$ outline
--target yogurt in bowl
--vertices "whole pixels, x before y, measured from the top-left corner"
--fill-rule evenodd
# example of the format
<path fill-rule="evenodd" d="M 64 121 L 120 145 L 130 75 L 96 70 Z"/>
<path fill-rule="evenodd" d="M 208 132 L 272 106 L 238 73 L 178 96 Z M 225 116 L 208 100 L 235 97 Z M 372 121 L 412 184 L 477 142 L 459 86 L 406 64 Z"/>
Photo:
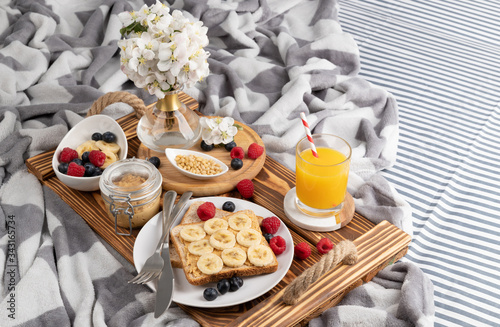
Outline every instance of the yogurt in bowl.
<path fill-rule="evenodd" d="M 81 145 L 92 139 L 92 134 L 97 132 L 101 133 L 110 132 L 114 134 L 116 139 L 114 143 L 118 145 L 120 149 L 116 152 L 116 161 L 126 158 L 128 150 L 128 143 L 124 132 L 120 125 L 111 117 L 104 115 L 94 115 L 84 119 L 73 127 L 65 136 L 58 146 L 54 153 L 52 160 L 52 167 L 58 179 L 69 187 L 81 191 L 94 191 L 99 190 L 99 184 L 100 176 L 76 177 L 65 174 L 59 171 L 58 167 L 60 163 L 59 157 L 63 149 L 67 147 L 75 150 Z"/>

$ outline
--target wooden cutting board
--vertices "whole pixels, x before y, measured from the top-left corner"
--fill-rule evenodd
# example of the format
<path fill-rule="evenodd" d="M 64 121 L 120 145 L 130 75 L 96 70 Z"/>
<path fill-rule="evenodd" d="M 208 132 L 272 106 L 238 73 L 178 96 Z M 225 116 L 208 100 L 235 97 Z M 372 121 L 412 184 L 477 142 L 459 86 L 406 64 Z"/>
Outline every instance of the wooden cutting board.
<path fill-rule="evenodd" d="M 163 190 L 174 190 L 178 193 L 181 194 L 187 191 L 192 191 L 194 196 L 208 196 L 219 195 L 230 191 L 235 188 L 237 183 L 243 179 L 253 179 L 260 171 L 264 165 L 266 155 L 265 151 L 261 156 L 256 159 L 251 159 L 246 156 L 246 152 L 250 144 L 256 143 L 264 147 L 264 143 L 257 133 L 245 124 L 238 122 L 235 123 L 242 126 L 243 130 L 239 130 L 234 139 L 238 147 L 242 147 L 245 152 L 245 157 L 243 160 L 243 167 L 238 170 L 232 169 L 230 165 L 231 161 L 230 153 L 223 147 L 216 147 L 209 152 L 205 152 L 200 148 L 201 140 L 189 150 L 203 152 L 216 158 L 222 161 L 229 167 L 229 171 L 224 175 L 208 180 L 196 180 L 179 173 L 168 160 L 165 154 L 160 152 L 154 151 L 141 144 L 137 152 L 137 157 L 144 159 L 147 157 L 157 156 L 162 161 L 159 169 L 163 177 Z"/>

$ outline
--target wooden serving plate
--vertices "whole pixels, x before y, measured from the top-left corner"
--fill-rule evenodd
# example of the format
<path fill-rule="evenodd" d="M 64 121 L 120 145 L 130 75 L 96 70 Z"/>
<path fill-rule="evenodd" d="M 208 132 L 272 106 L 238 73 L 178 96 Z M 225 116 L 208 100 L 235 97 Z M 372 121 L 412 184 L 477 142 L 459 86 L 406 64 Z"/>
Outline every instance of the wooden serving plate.
<path fill-rule="evenodd" d="M 272 289 L 262 296 L 242 304 L 230 307 L 205 309 L 178 305 L 203 326 L 303 326 L 329 308 L 336 305 L 350 290 L 372 279 L 378 271 L 400 259 L 405 255 L 411 239 L 409 235 L 388 222 L 384 221 L 376 225 L 355 212 L 351 221 L 341 229 L 325 233 L 306 231 L 291 223 L 284 213 L 283 202 L 285 195 L 295 184 L 295 174 L 270 157 L 266 157 L 264 165 L 254 178 L 255 191 L 251 201 L 266 208 L 278 216 L 287 226 L 295 243 L 286 246 L 292 246 L 300 242 L 308 242 L 312 249 L 312 254 L 305 260 L 294 260 L 285 277 Z M 92 229 L 129 261 L 133 263 L 133 250 L 134 242 L 139 230 L 134 230 L 132 236 L 120 236 L 115 233 L 113 222 L 108 219 L 99 192 L 83 192 L 70 189 L 59 181 L 52 170 L 51 163 L 53 151 L 49 151 L 30 158 L 26 162 L 29 171 L 39 178 L 42 183 L 50 188 L 75 210 L 89 225 Z M 281 299 L 284 288 L 295 278 L 321 258 L 321 254 L 314 247 L 320 239 L 325 237 L 331 239 L 335 244 L 345 239 L 352 240 L 358 249 L 359 262 L 351 266 L 339 265 L 325 275 L 308 289 L 295 306 L 286 306 Z M 140 143 L 135 133 L 138 120 L 133 113 L 117 120 L 126 134 L 129 144 L 129 157 L 137 156 Z M 195 100 L 184 94 L 184 102 L 193 109 L 198 108 Z M 240 198 L 238 192 L 231 191 L 222 195 Z"/>
<path fill-rule="evenodd" d="M 180 194 L 191 190 L 195 196 L 208 196 L 219 195 L 230 191 L 235 188 L 237 183 L 243 179 L 253 179 L 260 171 L 264 165 L 266 156 L 265 153 L 256 159 L 250 159 L 246 156 L 246 152 L 250 144 L 255 143 L 264 146 L 263 142 L 256 132 L 243 123 L 234 122 L 243 127 L 243 130 L 239 130 L 234 139 L 238 146 L 242 147 L 245 152 L 245 157 L 243 160 L 243 167 L 238 170 L 232 169 L 230 165 L 231 160 L 230 153 L 222 147 L 216 147 L 211 151 L 206 153 L 222 161 L 229 167 L 229 171 L 225 175 L 208 180 L 196 180 L 179 173 L 167 159 L 165 153 L 154 151 L 141 144 L 137 152 L 137 157 L 142 158 L 156 156 L 160 158 L 161 164 L 159 168 L 163 178 L 163 190 L 174 190 Z M 196 145 L 189 149 L 190 150 L 202 152 L 200 145 L 201 139 Z"/>

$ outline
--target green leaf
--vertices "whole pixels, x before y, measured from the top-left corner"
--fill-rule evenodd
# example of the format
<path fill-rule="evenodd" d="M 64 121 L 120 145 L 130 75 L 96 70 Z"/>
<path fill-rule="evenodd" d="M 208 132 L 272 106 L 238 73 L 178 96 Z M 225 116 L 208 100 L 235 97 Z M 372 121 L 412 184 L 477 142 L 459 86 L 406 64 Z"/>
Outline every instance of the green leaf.
<path fill-rule="evenodd" d="M 242 131 L 240 130 L 243 130 L 243 127 L 241 125 L 237 124 L 233 124 L 233 126 L 235 126 L 238 130 Z"/>
<path fill-rule="evenodd" d="M 124 27 L 120 29 L 120 33 L 122 37 L 124 37 L 126 32 L 127 32 L 127 27 Z"/>
<path fill-rule="evenodd" d="M 147 28 L 142 25 L 141 24 L 137 22 L 134 27 L 134 32 L 137 33 L 142 32 L 146 32 L 147 30 Z"/>
<path fill-rule="evenodd" d="M 146 30 L 148 29 L 138 22 L 134 22 L 134 23 L 120 29 L 120 32 L 122 36 L 128 35 L 132 32 L 138 33 L 148 31 Z"/>

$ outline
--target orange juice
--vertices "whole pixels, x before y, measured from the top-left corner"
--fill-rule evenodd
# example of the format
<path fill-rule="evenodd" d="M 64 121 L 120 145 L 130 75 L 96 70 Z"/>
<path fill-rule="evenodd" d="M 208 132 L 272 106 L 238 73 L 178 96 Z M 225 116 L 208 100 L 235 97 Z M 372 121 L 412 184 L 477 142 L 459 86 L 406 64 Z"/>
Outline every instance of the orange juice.
<path fill-rule="evenodd" d="M 311 150 L 307 149 L 300 152 L 296 159 L 296 190 L 298 199 L 304 204 L 312 208 L 319 209 L 329 209 L 334 208 L 343 202 L 345 197 L 349 170 L 349 161 L 345 155 L 338 151 L 327 147 L 317 147 L 318 158 L 314 157 Z"/>

